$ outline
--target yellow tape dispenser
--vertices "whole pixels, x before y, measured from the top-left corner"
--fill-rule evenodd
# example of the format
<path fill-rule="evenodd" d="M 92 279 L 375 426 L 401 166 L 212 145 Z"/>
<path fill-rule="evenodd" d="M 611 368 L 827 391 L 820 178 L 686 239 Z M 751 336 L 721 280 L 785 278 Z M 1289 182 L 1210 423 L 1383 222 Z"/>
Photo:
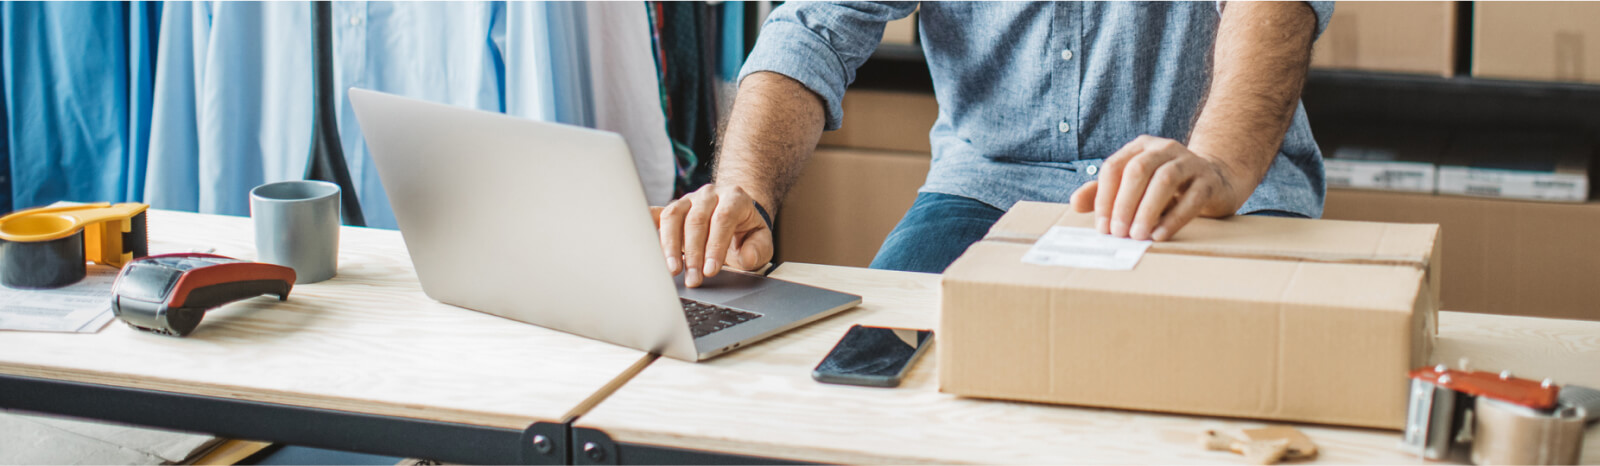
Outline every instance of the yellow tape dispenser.
<path fill-rule="evenodd" d="M 146 218 L 147 203 L 98 203 L 37 208 L 15 212 L 0 218 L 0 284 L 13 288 L 57 288 L 77 282 L 86 275 L 86 261 L 120 268 L 133 259 L 149 255 Z"/>

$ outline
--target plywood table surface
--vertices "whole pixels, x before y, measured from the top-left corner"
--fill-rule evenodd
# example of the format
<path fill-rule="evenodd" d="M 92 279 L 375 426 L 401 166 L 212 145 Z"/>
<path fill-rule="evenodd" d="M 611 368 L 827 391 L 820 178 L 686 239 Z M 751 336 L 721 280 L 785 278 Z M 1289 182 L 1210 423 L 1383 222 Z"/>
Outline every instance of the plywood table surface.
<path fill-rule="evenodd" d="M 237 302 L 210 312 L 192 335 L 176 338 L 138 332 L 117 321 L 95 334 L 0 332 L 0 373 L 401 417 L 517 429 L 539 421 L 561 421 L 580 404 L 645 357 L 641 352 L 438 303 L 423 294 L 399 232 L 349 227 L 342 229 L 338 276 L 322 283 L 296 285 L 286 303 L 267 296 Z M 252 225 L 249 218 L 151 211 L 149 221 L 152 253 L 214 248 L 217 254 L 249 260 L 255 257 Z"/>
<path fill-rule="evenodd" d="M 704 363 L 692 364 L 663 358 L 654 363 L 577 421 L 576 426 L 602 430 L 615 441 L 822 462 L 865 463 L 975 462 L 994 463 L 1242 463 L 1242 456 L 1200 450 L 1195 439 L 1204 429 L 1265 427 L 1266 422 L 969 399 L 937 392 L 936 357 L 923 358 L 898 390 L 820 384 L 810 379 L 810 371 L 852 323 L 934 329 L 937 320 L 939 277 L 935 275 L 880 271 L 790 263 L 779 268 L 774 276 L 865 296 L 860 307 Z M 1558 381 L 1600 386 L 1600 323 L 1444 312 L 1436 359 L 1453 363 L 1465 355 L 1481 367 L 1508 368 L 1528 377 L 1556 377 Z M 1399 451 L 1400 432 L 1321 426 L 1299 426 L 1321 446 L 1320 463 L 1424 463 Z M 1600 462 L 1600 429 L 1590 429 L 1584 463 Z"/>

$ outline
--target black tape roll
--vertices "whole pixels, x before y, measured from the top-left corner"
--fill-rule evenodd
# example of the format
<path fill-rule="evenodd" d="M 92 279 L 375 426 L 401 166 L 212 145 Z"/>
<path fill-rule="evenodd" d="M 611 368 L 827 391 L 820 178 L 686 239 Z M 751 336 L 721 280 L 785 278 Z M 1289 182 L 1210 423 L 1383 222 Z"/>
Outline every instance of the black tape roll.
<path fill-rule="evenodd" d="M 0 240 L 0 284 L 11 288 L 32 289 L 55 288 L 66 286 L 77 282 L 85 277 L 86 270 L 83 233 L 81 230 L 70 236 L 50 241 L 34 242 L 20 242 Z"/>

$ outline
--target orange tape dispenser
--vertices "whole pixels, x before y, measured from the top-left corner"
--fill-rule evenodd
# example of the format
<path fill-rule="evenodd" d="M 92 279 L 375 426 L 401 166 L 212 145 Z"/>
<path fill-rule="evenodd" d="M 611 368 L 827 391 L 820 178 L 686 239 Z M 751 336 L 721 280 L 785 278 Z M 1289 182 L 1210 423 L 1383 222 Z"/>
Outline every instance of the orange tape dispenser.
<path fill-rule="evenodd" d="M 87 262 L 119 267 L 136 258 L 148 255 L 148 240 L 146 218 L 147 203 L 111 203 L 98 203 L 37 208 L 15 212 L 0 218 L 0 283 L 7 287 L 27 289 L 56 288 L 72 284 L 86 277 Z"/>

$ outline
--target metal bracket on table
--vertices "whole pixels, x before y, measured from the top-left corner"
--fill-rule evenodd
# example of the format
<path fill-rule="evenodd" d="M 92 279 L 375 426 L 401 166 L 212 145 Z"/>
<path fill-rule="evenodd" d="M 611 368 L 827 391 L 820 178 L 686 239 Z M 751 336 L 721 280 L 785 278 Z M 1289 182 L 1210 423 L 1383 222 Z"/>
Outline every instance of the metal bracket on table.
<path fill-rule="evenodd" d="M 729 454 L 651 445 L 614 442 L 604 431 L 589 428 L 573 427 L 572 432 L 571 454 L 572 464 L 579 465 L 658 464 L 669 465 L 692 464 L 715 465 L 775 465 L 808 464 L 779 459 Z"/>
<path fill-rule="evenodd" d="M 142 389 L 0 374 L 0 408 L 21 410 L 186 431 L 209 433 L 225 437 L 257 440 L 357 452 L 473 464 L 569 464 L 567 424 L 538 422 L 522 430 L 389 416 Z"/>
<path fill-rule="evenodd" d="M 521 437 L 521 460 L 519 464 L 535 465 L 540 464 L 554 464 L 571 465 L 569 443 L 569 428 L 567 424 L 544 422 L 540 421 L 530 425 L 523 433 Z"/>

